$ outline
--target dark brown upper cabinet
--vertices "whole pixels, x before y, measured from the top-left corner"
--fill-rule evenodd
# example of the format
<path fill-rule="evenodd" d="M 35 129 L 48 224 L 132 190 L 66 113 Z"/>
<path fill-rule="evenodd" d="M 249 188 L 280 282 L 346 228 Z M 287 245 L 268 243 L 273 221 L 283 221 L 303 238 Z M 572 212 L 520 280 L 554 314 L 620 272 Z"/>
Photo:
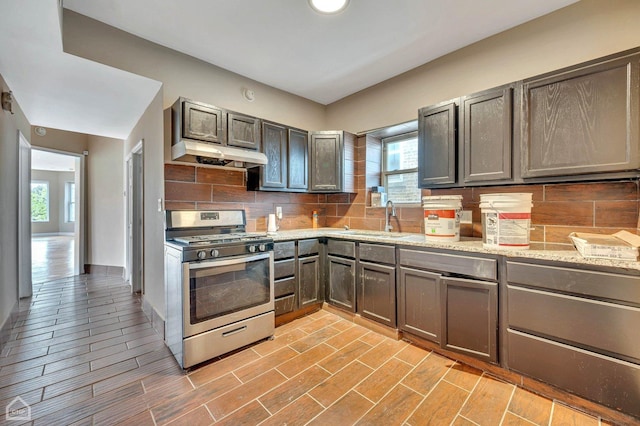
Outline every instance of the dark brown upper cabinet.
<path fill-rule="evenodd" d="M 261 136 L 260 132 L 261 126 L 261 120 L 257 118 L 244 115 L 232 112 L 227 112 L 227 128 L 228 130 L 227 145 L 249 149 L 259 150 L 260 146 Z"/>
<path fill-rule="evenodd" d="M 355 135 L 341 131 L 317 131 L 310 134 L 309 143 L 310 183 L 309 192 L 355 192 Z"/>
<path fill-rule="evenodd" d="M 306 192 L 308 187 L 308 132 L 303 130 L 291 128 L 282 125 L 269 122 L 262 122 L 262 140 L 261 147 L 262 151 L 267 157 L 268 161 L 267 165 L 248 169 L 247 186 L 249 190 L 281 191 L 294 192 Z"/>
<path fill-rule="evenodd" d="M 308 188 L 308 132 L 295 129 L 288 129 L 288 171 L 287 175 L 288 183 L 289 190 L 306 191 Z"/>
<path fill-rule="evenodd" d="M 261 180 L 260 187 L 265 188 L 275 188 L 284 189 L 287 185 L 287 128 L 271 123 L 264 122 L 262 127 L 263 139 L 263 153 L 267 156 L 268 162 L 265 166 L 260 166 L 261 174 Z"/>
<path fill-rule="evenodd" d="M 183 138 L 194 139 L 221 144 L 225 144 L 226 132 L 226 121 L 225 112 L 221 109 L 210 105 L 180 98 L 177 104 L 181 105 L 182 111 L 182 121 L 179 127 L 182 131 L 178 139 Z"/>
<path fill-rule="evenodd" d="M 509 85 L 463 97 L 461 101 L 461 120 L 462 127 L 460 144 L 463 175 L 462 180 L 465 184 L 474 183 L 488 183 L 492 181 L 502 181 L 512 179 L 512 148 L 513 122 L 512 118 L 513 86 Z"/>
<path fill-rule="evenodd" d="M 455 101 L 449 101 L 433 106 L 420 108 L 418 121 L 419 131 L 418 154 L 418 178 L 420 187 L 453 186 L 456 182 L 456 155 L 457 105 Z"/>
<path fill-rule="evenodd" d="M 638 169 L 640 165 L 638 152 L 640 111 L 639 80 L 640 55 L 637 50 L 626 52 L 525 80 L 522 87 L 521 113 L 523 118 L 521 128 L 522 174 L 523 178 L 578 175 L 612 172 L 620 172 Z"/>

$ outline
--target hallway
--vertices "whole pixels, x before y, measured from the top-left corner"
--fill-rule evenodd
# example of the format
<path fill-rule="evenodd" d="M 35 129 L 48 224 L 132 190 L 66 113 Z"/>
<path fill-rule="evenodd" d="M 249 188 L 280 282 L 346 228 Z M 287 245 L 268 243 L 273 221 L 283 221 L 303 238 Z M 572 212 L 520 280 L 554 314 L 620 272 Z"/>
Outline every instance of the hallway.
<path fill-rule="evenodd" d="M 61 278 L 70 277 L 74 275 L 74 237 L 70 235 L 60 235 L 56 236 L 32 236 L 31 242 L 32 262 L 32 281 L 34 285 L 37 284 Z"/>

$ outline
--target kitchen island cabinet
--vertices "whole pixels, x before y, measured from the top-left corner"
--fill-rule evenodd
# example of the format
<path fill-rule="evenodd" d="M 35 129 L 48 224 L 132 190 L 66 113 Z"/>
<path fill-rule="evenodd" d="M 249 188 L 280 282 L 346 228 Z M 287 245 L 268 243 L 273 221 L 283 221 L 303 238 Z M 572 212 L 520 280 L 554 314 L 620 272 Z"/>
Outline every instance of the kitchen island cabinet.
<path fill-rule="evenodd" d="M 640 276 L 560 266 L 556 264 L 540 264 L 523 261 L 507 261 L 506 314 L 506 367 L 612 408 L 640 417 L 640 340 L 637 335 L 640 322 Z"/>

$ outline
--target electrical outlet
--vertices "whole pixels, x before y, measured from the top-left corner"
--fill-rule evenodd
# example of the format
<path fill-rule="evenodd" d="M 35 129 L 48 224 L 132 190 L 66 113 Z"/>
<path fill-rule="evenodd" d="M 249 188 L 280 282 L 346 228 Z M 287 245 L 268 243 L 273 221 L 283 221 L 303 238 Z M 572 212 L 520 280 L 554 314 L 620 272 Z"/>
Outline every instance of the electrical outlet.
<path fill-rule="evenodd" d="M 278 206 L 276 208 L 276 216 L 280 221 L 282 218 L 282 207 Z"/>

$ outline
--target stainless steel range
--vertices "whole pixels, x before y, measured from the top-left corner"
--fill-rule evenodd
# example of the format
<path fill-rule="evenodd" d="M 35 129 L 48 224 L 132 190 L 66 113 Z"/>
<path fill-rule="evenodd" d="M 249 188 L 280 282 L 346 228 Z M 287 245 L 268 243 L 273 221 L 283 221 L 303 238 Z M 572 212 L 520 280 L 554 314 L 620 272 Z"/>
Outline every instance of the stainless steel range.
<path fill-rule="evenodd" d="M 167 315 L 166 320 L 166 342 L 183 369 L 187 368 L 270 336 L 274 333 L 274 305 L 273 240 L 262 234 L 246 233 L 245 210 L 195 211 L 166 211 L 165 271 Z"/>

